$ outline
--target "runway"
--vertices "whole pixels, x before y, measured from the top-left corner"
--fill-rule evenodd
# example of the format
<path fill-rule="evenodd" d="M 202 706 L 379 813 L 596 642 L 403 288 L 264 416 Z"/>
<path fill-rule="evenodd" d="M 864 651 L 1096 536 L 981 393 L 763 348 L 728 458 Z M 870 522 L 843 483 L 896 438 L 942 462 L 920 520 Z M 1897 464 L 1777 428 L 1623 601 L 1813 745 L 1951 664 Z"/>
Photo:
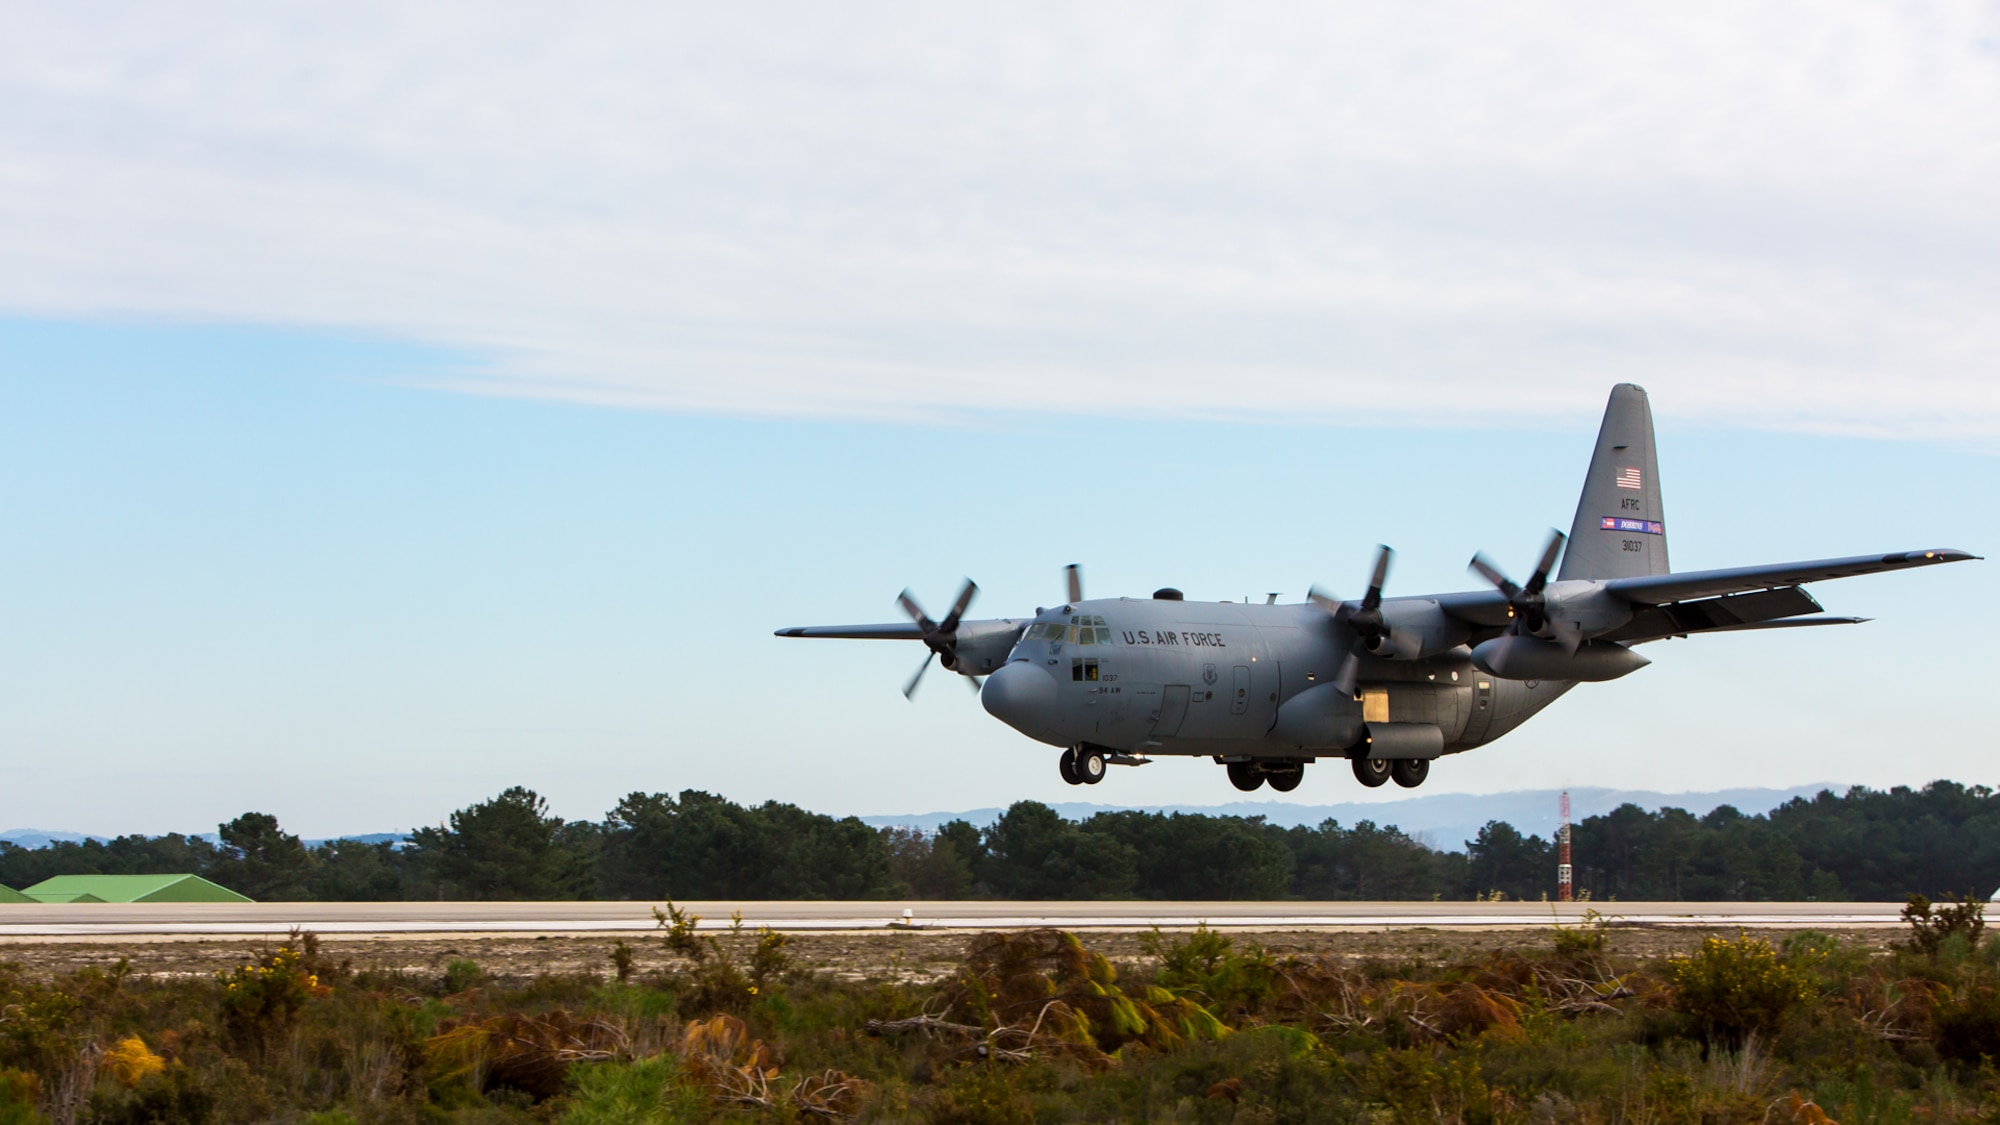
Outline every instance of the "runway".
<path fill-rule="evenodd" d="M 1831 903 L 1261 902 L 746 901 L 680 903 L 702 919 L 702 929 L 725 928 L 739 911 L 744 925 L 795 931 L 972 930 L 1051 926 L 1075 930 L 1214 927 L 1247 930 L 1319 930 L 1419 928 L 1512 929 L 1577 924 L 1592 910 L 1610 924 L 1640 926 L 1846 929 L 1898 925 L 1901 903 Z M 281 935 L 296 926 L 325 934 L 378 935 L 467 934 L 570 934 L 654 930 L 651 902 L 400 902 L 396 903 L 111 904 L 0 904 L 0 939 L 103 936 L 166 939 L 212 935 Z"/>

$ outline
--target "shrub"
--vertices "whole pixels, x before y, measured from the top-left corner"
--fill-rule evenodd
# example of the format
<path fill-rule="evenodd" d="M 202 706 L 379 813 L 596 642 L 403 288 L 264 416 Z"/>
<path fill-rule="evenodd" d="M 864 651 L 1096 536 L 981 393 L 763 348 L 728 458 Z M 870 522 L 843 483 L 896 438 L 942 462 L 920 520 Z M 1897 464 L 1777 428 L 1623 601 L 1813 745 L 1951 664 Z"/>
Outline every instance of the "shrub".
<path fill-rule="evenodd" d="M 626 1065 L 607 1063 L 573 1067 L 570 1074 L 570 1103 L 559 1121 L 561 1125 L 668 1125 L 693 1118 L 699 1113 L 699 1099 L 682 1082 L 676 1063 L 670 1056 L 639 1061 Z"/>
<path fill-rule="evenodd" d="M 477 963 L 469 959 L 460 959 L 451 960 L 446 966 L 441 982 L 441 988 L 444 995 L 450 996 L 462 993 L 479 985 L 485 978 L 485 974 Z"/>
<path fill-rule="evenodd" d="M 1937 1005 L 1932 1014 L 1935 1047 L 1944 1057 L 1975 1065 L 1984 1060 L 2000 1061 L 2000 992 L 1990 985 L 1981 984 L 1971 989 L 1962 997 Z"/>
<path fill-rule="evenodd" d="M 152 1052 L 139 1036 L 128 1036 L 106 1051 L 99 1062 L 100 1068 L 120 1084 L 129 1088 L 137 1085 L 142 1079 L 164 1072 L 165 1062 L 160 1056 Z"/>
<path fill-rule="evenodd" d="M 1254 1009 L 1270 999 L 1277 987 L 1278 969 L 1267 952 L 1259 947 L 1245 953 L 1236 951 L 1233 939 L 1202 924 L 1185 937 L 1171 940 L 1157 928 L 1140 936 L 1141 947 L 1159 960 L 1154 983 L 1178 995 L 1189 997 L 1220 1013 L 1226 1008 L 1241 1011 Z"/>
<path fill-rule="evenodd" d="M 1709 936 L 1695 954 L 1669 957 L 1668 970 L 1674 988 L 1673 1007 L 1696 1022 L 1709 1040 L 1719 1039 L 1731 1048 L 1740 1047 L 1747 1034 L 1773 1031 L 1787 1013 L 1813 996 L 1816 990 L 1810 973 L 1803 964 L 1785 964 L 1768 941 L 1741 934 L 1735 941 Z"/>
<path fill-rule="evenodd" d="M 262 1056 L 292 1031 L 301 1010 L 314 999 L 330 994 L 332 988 L 307 966 L 305 952 L 288 942 L 275 952 L 234 970 L 215 974 L 222 987 L 222 1024 L 235 1046 Z"/>
<path fill-rule="evenodd" d="M 41 1125 L 43 1119 L 35 1110 L 40 1088 L 36 1075 L 16 1070 L 0 1069 L 0 1125 Z"/>
<path fill-rule="evenodd" d="M 1961 937 L 1967 950 L 1977 946 L 1983 930 L 1983 903 L 1971 894 L 1948 896 L 1950 904 L 1935 904 L 1922 894 L 1911 894 L 1900 917 L 1911 926 L 1911 937 L 1904 947 L 1927 956 L 1936 956 L 1948 940 Z"/>

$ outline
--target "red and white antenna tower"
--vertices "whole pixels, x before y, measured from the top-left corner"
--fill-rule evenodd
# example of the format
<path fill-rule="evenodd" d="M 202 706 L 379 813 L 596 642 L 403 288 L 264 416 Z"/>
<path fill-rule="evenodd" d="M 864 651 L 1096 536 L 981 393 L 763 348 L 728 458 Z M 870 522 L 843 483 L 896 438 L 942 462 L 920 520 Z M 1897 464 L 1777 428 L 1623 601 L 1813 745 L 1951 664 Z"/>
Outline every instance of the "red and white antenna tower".
<path fill-rule="evenodd" d="M 1566 788 L 1560 795 L 1560 816 L 1561 822 L 1558 835 L 1558 901 L 1568 902 L 1573 900 L 1573 874 L 1571 848 L 1570 800 Z"/>

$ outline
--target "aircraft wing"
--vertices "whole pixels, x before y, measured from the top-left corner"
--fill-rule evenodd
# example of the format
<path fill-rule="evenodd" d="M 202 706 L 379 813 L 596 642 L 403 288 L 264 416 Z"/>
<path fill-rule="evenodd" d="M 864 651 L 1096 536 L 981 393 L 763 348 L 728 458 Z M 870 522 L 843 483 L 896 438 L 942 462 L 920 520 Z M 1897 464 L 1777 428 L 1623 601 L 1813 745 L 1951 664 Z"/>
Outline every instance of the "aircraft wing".
<path fill-rule="evenodd" d="M 1698 599 L 1793 587 L 1805 583 L 1978 558 L 1962 550 L 1936 549 L 1727 569 L 1663 574 L 1616 579 L 1607 582 L 1604 590 L 1634 604 L 1657 606 Z"/>
<path fill-rule="evenodd" d="M 791 627 L 775 630 L 774 635 L 781 637 L 831 638 L 840 639 L 874 639 L 921 640 L 923 635 L 921 629 L 913 622 L 867 625 Z"/>
<path fill-rule="evenodd" d="M 1610 580 L 1603 590 L 1634 605 L 1636 612 L 1631 621 L 1601 639 L 1631 644 L 1694 633 L 1799 626 L 1857 623 L 1866 619 L 1826 616 L 1812 595 L 1799 587 L 1800 583 L 1973 559 L 1977 557 L 1958 550 L 1942 549 L 1716 570 L 1675 573 Z M 1435 599 L 1443 611 L 1466 623 L 1495 629 L 1510 624 L 1507 598 L 1497 590 L 1446 594 Z"/>

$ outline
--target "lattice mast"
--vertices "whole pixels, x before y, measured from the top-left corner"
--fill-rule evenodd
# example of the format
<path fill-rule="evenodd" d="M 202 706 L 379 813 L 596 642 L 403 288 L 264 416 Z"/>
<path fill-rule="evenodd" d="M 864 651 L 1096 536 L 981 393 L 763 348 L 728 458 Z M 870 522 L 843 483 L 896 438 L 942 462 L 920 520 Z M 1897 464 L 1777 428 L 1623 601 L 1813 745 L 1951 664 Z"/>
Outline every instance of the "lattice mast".
<path fill-rule="evenodd" d="M 1573 875 L 1571 847 L 1570 801 L 1566 788 L 1560 795 L 1560 826 L 1558 834 L 1558 901 L 1568 902 L 1573 900 Z"/>

